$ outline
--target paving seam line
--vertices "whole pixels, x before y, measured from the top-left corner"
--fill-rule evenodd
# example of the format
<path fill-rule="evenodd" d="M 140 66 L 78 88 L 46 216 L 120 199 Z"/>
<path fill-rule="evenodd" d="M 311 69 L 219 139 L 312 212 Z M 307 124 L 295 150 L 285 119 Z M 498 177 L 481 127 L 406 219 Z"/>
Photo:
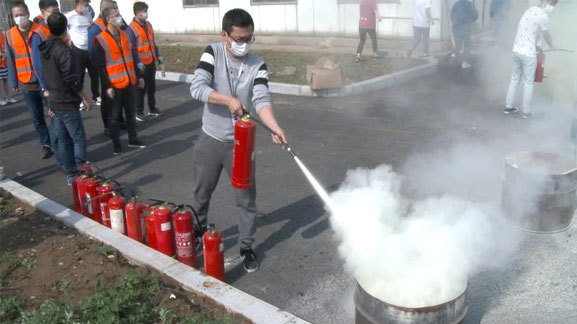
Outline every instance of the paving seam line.
<path fill-rule="evenodd" d="M 225 283 L 208 276 L 200 271 L 183 264 L 176 260 L 125 236 L 43 196 L 36 192 L 10 179 L 0 180 L 0 187 L 10 193 L 18 199 L 81 233 L 105 244 L 115 248 L 125 257 L 139 266 L 148 267 L 162 273 L 177 282 L 184 289 L 200 296 L 208 298 L 214 302 L 221 305 L 230 312 L 241 316 L 257 324 L 281 323 L 302 324 L 310 323 L 279 308 Z"/>
<path fill-rule="evenodd" d="M 372 91 L 384 89 L 388 87 L 413 80 L 413 79 L 434 73 L 438 67 L 438 60 L 433 57 L 429 57 L 427 63 L 374 78 L 344 86 L 340 88 L 314 91 L 307 85 L 302 85 L 273 82 L 269 82 L 270 93 L 289 95 L 311 97 L 333 97 L 363 94 Z M 156 71 L 156 80 L 190 83 L 194 74 L 189 74 L 174 72 L 164 72 Z"/>

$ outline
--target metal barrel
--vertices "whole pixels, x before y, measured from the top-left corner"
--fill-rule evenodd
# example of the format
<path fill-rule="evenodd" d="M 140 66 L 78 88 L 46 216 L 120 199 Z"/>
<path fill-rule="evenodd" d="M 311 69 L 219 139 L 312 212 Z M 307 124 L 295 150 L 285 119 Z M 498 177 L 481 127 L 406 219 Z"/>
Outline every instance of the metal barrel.
<path fill-rule="evenodd" d="M 461 295 L 454 299 L 442 304 L 427 307 L 411 308 L 393 305 L 380 300 L 367 293 L 357 281 L 357 287 L 354 295 L 355 309 L 355 324 L 376 324 L 393 323 L 406 324 L 410 323 L 415 324 L 454 324 L 462 322 L 467 312 L 466 298 L 467 292 L 466 288 Z"/>
<path fill-rule="evenodd" d="M 577 202 L 576 192 L 577 188 L 577 168 L 572 160 L 553 153 L 535 152 L 514 152 L 507 155 L 505 159 L 505 170 L 503 178 L 502 198 L 501 207 L 505 216 L 519 223 L 522 228 L 531 232 L 546 233 L 552 233 L 565 230 L 571 226 Z"/>

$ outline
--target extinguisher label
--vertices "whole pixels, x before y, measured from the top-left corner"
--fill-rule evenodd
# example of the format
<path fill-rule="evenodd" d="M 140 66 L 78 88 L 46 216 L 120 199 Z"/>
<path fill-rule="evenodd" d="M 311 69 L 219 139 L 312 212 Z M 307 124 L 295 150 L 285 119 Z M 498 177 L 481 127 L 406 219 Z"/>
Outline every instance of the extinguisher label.
<path fill-rule="evenodd" d="M 124 221 L 123 216 L 123 211 L 119 209 L 112 209 L 111 211 L 110 209 L 110 214 L 111 228 L 116 231 L 122 233 L 126 232 L 125 231 Z"/>
<path fill-rule="evenodd" d="M 219 252 L 223 252 L 224 250 L 224 244 L 222 243 L 220 243 L 219 248 Z"/>
<path fill-rule="evenodd" d="M 175 233 L 176 235 L 175 236 L 177 251 L 178 256 L 183 257 L 192 257 L 193 255 L 192 240 L 192 236 L 190 232 L 186 233 Z"/>
<path fill-rule="evenodd" d="M 91 196 L 87 193 L 86 194 L 86 198 L 87 210 L 89 214 L 92 214 L 93 212 L 91 200 Z"/>
<path fill-rule="evenodd" d="M 161 226 L 161 231 L 167 231 L 171 230 L 171 223 L 169 222 L 165 222 L 167 223 L 162 223 Z"/>

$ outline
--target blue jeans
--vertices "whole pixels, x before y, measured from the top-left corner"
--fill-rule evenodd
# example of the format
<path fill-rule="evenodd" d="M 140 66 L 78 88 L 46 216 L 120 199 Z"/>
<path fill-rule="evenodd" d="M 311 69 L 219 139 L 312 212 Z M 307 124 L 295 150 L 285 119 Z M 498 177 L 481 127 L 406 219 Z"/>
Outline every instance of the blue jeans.
<path fill-rule="evenodd" d="M 411 51 L 412 52 L 415 50 L 421 41 L 423 42 L 423 54 L 428 56 L 429 52 L 429 44 L 430 28 L 426 27 L 413 27 L 413 32 L 414 36 L 413 41 L 413 45 Z"/>
<path fill-rule="evenodd" d="M 63 171 L 68 175 L 73 174 L 77 169 L 77 164 L 79 164 L 86 160 L 87 155 L 86 142 L 86 137 L 82 117 L 80 111 L 75 110 L 73 111 L 54 111 L 54 116 L 53 120 L 54 126 L 54 132 L 57 136 L 58 150 L 62 164 Z"/>
<path fill-rule="evenodd" d="M 454 53 L 457 58 L 461 50 L 463 48 L 463 61 L 469 63 L 470 63 L 471 39 L 471 33 L 470 26 L 459 26 L 453 29 L 453 39 L 455 44 Z"/>
<path fill-rule="evenodd" d="M 43 102 L 40 91 L 21 90 L 20 92 L 23 94 L 27 107 L 32 118 L 33 124 L 35 128 L 40 145 L 50 147 L 51 145 L 50 138 L 47 125 L 45 120 L 43 106 Z"/>

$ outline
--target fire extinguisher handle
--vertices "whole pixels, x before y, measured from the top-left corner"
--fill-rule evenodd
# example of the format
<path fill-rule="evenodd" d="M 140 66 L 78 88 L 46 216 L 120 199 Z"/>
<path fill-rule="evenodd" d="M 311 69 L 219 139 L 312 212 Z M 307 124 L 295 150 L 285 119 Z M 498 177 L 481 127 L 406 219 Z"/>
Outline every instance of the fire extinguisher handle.
<path fill-rule="evenodd" d="M 189 208 L 192 212 L 195 217 L 195 218 L 197 222 L 198 227 L 200 228 L 201 226 L 200 220 L 198 215 L 195 209 L 190 205 L 181 205 L 188 208 Z"/>

